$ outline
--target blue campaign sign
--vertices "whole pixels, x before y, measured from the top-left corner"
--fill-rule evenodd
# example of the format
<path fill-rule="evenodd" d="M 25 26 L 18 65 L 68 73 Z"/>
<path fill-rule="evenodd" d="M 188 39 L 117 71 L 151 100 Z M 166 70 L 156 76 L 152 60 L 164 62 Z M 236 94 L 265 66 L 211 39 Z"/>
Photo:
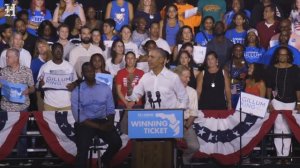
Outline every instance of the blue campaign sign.
<path fill-rule="evenodd" d="M 100 73 L 96 73 L 96 80 L 103 83 L 107 84 L 112 89 L 113 80 L 113 76 L 109 74 Z"/>
<path fill-rule="evenodd" d="M 154 110 L 129 110 L 128 113 L 128 132 L 129 138 L 133 139 L 137 138 L 150 138 L 148 139 L 157 138 L 182 138 L 183 136 L 183 110 L 181 109 L 172 109 L 164 110 L 160 109 L 156 109 Z"/>
<path fill-rule="evenodd" d="M 6 81 L 1 81 L 2 85 L 2 89 L 1 92 L 2 96 L 4 96 L 8 101 L 16 103 L 25 103 L 25 96 L 21 93 L 28 87 L 24 84 L 19 84 L 13 83 Z"/>

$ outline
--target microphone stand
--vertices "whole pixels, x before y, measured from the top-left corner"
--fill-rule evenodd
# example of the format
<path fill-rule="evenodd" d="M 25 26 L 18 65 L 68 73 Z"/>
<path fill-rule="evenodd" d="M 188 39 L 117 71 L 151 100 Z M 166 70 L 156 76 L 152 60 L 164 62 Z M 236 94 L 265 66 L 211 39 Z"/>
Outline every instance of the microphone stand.
<path fill-rule="evenodd" d="M 242 93 L 240 90 L 240 94 L 239 92 L 240 96 L 240 97 L 239 112 L 239 121 L 241 125 L 242 121 Z M 240 168 L 242 165 L 242 135 L 241 133 L 239 137 L 240 141 L 240 145 L 239 143 L 240 147 L 239 145 L 240 149 L 239 153 L 240 157 L 239 166 L 238 167 Z"/>
<path fill-rule="evenodd" d="M 152 98 L 152 94 L 149 90 L 147 93 L 148 100 L 152 109 L 155 109 L 155 105 L 153 99 Z"/>
<path fill-rule="evenodd" d="M 158 91 L 156 91 L 156 95 L 157 99 L 155 102 L 157 102 L 159 106 L 159 109 L 161 107 L 161 103 L 160 92 Z"/>

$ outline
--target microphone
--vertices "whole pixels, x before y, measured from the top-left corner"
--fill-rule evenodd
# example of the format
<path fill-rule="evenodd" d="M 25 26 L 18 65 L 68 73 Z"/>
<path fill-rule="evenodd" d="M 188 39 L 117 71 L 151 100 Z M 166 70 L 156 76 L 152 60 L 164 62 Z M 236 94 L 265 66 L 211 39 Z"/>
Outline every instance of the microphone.
<path fill-rule="evenodd" d="M 156 101 L 158 104 L 160 109 L 161 105 L 161 100 L 160 96 L 161 96 L 159 91 L 156 91 L 156 95 L 157 99 Z"/>
<path fill-rule="evenodd" d="M 153 108 L 154 110 L 155 106 L 152 98 L 152 94 L 151 91 L 147 91 L 147 94 L 148 100 L 150 104 L 151 108 Z"/>

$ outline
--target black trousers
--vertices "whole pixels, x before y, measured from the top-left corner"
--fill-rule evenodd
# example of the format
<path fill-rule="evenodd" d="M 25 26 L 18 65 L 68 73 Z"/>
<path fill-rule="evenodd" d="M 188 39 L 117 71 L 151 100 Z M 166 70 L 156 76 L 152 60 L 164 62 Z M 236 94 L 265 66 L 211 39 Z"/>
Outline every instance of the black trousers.
<path fill-rule="evenodd" d="M 79 124 L 76 128 L 76 139 L 77 153 L 75 167 L 78 168 L 87 168 L 88 158 L 88 154 L 89 148 L 92 142 L 92 138 L 96 135 L 100 138 L 103 139 L 104 142 L 108 144 L 108 147 L 106 151 L 102 156 L 102 160 L 103 164 L 108 166 L 114 155 L 114 154 L 118 152 L 122 145 L 121 139 L 115 128 L 113 130 L 109 131 L 103 131 L 93 128 L 90 127 L 83 124 Z"/>

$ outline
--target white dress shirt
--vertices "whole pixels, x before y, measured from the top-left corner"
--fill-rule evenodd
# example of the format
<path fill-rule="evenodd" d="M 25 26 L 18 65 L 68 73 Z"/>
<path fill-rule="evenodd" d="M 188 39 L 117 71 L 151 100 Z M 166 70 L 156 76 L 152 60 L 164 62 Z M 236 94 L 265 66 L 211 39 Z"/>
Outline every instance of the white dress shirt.
<path fill-rule="evenodd" d="M 20 54 L 19 61 L 20 65 L 25 66 L 29 68 L 30 68 L 31 63 L 31 59 L 32 59 L 31 55 L 27 50 L 22 48 L 21 50 L 20 48 Z M 1 54 L 0 63 L 0 67 L 3 68 L 7 66 L 6 61 L 6 56 L 7 50 L 4 50 Z"/>
<path fill-rule="evenodd" d="M 192 116 L 195 117 L 199 116 L 198 115 L 198 98 L 196 90 L 188 86 L 187 85 L 186 90 L 189 98 L 189 102 L 188 109 L 184 111 L 184 119 L 187 119 Z"/>
<path fill-rule="evenodd" d="M 151 93 L 152 97 L 152 98 L 155 102 L 157 100 L 156 91 L 160 92 L 161 106 L 159 107 L 159 103 L 155 103 L 155 108 L 171 109 L 174 108 L 181 108 L 185 109 L 188 107 L 189 99 L 187 93 L 187 92 L 177 74 L 176 74 L 164 67 L 162 71 L 157 75 L 155 75 L 153 71 L 151 71 L 143 75 L 143 76 L 140 80 L 137 86 L 135 86 L 132 95 L 128 97 L 129 102 L 130 101 L 136 101 L 140 98 L 145 94 L 146 94 L 146 100 L 145 109 L 150 109 L 151 107 L 149 100 L 148 94 Z"/>

